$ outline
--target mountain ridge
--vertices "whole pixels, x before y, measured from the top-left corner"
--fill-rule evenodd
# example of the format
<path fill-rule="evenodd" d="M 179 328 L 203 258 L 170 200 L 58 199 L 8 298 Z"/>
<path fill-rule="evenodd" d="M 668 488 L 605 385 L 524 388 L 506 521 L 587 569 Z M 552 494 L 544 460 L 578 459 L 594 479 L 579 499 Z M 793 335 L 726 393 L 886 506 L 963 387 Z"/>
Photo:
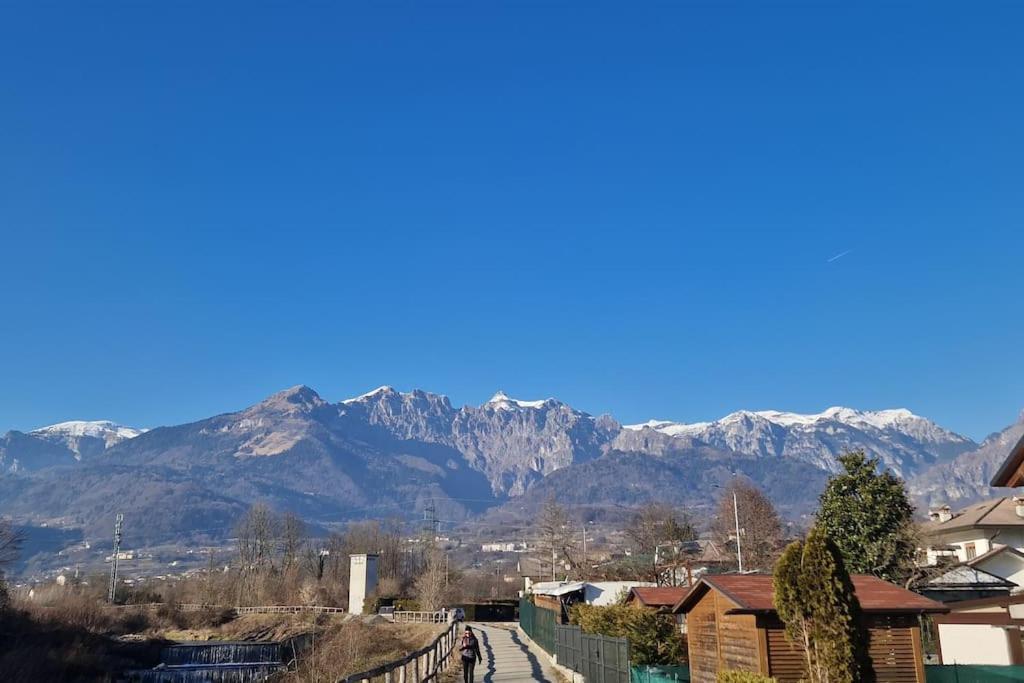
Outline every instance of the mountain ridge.
<path fill-rule="evenodd" d="M 88 529 L 104 529 L 115 509 L 128 508 L 136 518 L 153 514 L 141 504 L 160 500 L 163 486 L 180 509 L 168 519 L 143 523 L 151 537 L 188 533 L 191 525 L 215 526 L 258 499 L 326 523 L 367 516 L 411 515 L 435 504 L 448 519 L 459 519 L 514 500 L 525 504 L 555 490 L 571 498 L 582 492 L 616 502 L 664 498 L 703 505 L 706 485 L 732 473 L 748 476 L 798 515 L 810 509 L 825 477 L 836 470 L 838 454 L 856 448 L 868 451 L 905 478 L 913 491 L 928 489 L 928 475 L 940 466 L 962 461 L 984 446 L 905 409 L 866 411 L 837 407 L 809 415 L 779 411 L 737 411 L 715 421 L 690 424 L 662 421 L 623 426 L 610 415 L 593 416 L 557 399 L 520 400 L 500 391 L 483 404 L 454 407 L 447 396 L 418 389 L 403 392 L 386 385 L 352 398 L 331 403 L 307 385 L 295 385 L 244 408 L 188 423 L 155 428 L 76 458 L 66 444 L 13 430 L 0 439 L 0 497 L 9 502 L 9 512 L 41 522 L 58 520 Z M 965 468 L 949 467 L 941 492 L 967 497 L 974 485 Z M 638 481 L 637 472 L 662 472 L 649 480 Z M 146 489 L 141 495 L 132 486 L 137 481 Z"/>

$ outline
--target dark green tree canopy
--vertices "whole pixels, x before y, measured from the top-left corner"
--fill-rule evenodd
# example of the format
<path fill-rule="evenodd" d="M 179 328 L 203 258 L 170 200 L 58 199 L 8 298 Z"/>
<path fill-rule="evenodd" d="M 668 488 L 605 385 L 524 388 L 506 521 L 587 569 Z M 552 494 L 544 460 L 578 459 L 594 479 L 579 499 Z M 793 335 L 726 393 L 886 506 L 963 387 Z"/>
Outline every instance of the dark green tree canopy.
<path fill-rule="evenodd" d="M 916 543 L 913 521 L 914 507 L 910 502 L 903 482 L 888 470 L 880 471 L 879 459 L 866 456 L 863 452 L 854 452 L 838 457 L 845 471 L 832 477 L 821 496 L 817 524 L 838 547 L 848 572 L 871 574 L 889 581 L 902 582 L 911 574 Z"/>

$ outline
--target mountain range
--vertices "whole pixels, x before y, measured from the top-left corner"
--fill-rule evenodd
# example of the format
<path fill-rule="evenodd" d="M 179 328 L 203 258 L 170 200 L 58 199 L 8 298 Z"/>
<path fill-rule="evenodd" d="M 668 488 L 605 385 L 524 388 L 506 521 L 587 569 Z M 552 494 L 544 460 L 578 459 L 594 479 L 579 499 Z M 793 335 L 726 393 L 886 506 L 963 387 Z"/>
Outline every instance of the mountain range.
<path fill-rule="evenodd" d="M 332 404 L 308 387 L 298 386 L 273 395 L 253 406 L 188 424 L 141 430 L 105 422 L 70 422 L 25 433 L 12 430 L 0 439 L 0 511 L 30 523 L 81 529 L 86 538 L 106 538 L 114 514 L 123 511 L 137 542 L 225 538 L 242 512 L 256 499 L 297 512 L 317 524 L 329 525 L 360 517 L 416 517 L 431 505 L 442 519 L 457 521 L 493 508 L 508 513 L 531 510 L 552 494 L 563 501 L 597 509 L 629 507 L 655 499 L 706 509 L 714 497 L 711 487 L 738 473 L 759 484 L 788 515 L 810 512 L 826 477 L 837 469 L 837 456 L 852 449 L 864 449 L 906 480 L 911 491 L 925 503 L 967 501 L 987 493 L 987 478 L 1024 431 L 1021 422 L 979 444 L 906 410 L 861 411 L 837 407 L 810 415 L 771 411 L 738 411 L 715 421 L 689 424 L 658 420 L 623 426 L 609 415 L 593 416 L 555 399 L 522 401 L 500 392 L 480 406 L 454 407 L 446 396 L 418 390 L 403 393 L 387 386 Z"/>

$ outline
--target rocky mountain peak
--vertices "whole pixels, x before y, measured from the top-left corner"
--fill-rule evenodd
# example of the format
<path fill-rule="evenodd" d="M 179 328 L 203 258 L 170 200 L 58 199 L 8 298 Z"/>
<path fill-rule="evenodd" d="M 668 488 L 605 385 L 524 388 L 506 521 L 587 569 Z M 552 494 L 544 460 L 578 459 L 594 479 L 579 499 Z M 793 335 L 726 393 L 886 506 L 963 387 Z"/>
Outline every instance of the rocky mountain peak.
<path fill-rule="evenodd" d="M 499 410 L 512 410 L 520 408 L 540 409 L 548 405 L 565 405 L 555 399 L 551 398 L 539 400 L 524 400 L 514 399 L 509 396 L 503 391 L 499 390 L 485 403 L 480 407 L 485 409 L 489 408 Z"/>
<path fill-rule="evenodd" d="M 256 410 L 287 414 L 308 413 L 317 408 L 328 405 L 314 389 L 304 385 L 298 385 L 273 394 L 252 408 Z"/>

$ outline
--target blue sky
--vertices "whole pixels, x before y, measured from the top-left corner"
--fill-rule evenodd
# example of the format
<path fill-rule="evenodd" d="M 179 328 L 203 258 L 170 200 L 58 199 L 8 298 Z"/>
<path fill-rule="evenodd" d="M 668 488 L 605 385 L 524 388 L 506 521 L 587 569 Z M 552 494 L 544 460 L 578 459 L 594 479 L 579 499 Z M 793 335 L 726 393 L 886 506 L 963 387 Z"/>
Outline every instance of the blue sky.
<path fill-rule="evenodd" d="M 1007 425 L 1024 405 L 1019 376 L 1022 340 L 1020 253 L 1024 247 L 1024 50 L 1019 39 L 1024 7 L 1008 5 L 665 4 L 427 3 L 235 4 L 195 3 L 4 3 L 0 15 L 0 431 L 83 417 L 153 427 L 240 408 L 282 387 L 305 382 L 333 401 L 385 384 L 447 393 L 456 404 L 484 402 L 497 388 L 521 398 L 556 396 L 590 412 L 610 412 L 625 421 L 710 419 L 739 408 L 817 411 L 838 404 L 862 408 L 907 407 L 976 438 Z"/>

